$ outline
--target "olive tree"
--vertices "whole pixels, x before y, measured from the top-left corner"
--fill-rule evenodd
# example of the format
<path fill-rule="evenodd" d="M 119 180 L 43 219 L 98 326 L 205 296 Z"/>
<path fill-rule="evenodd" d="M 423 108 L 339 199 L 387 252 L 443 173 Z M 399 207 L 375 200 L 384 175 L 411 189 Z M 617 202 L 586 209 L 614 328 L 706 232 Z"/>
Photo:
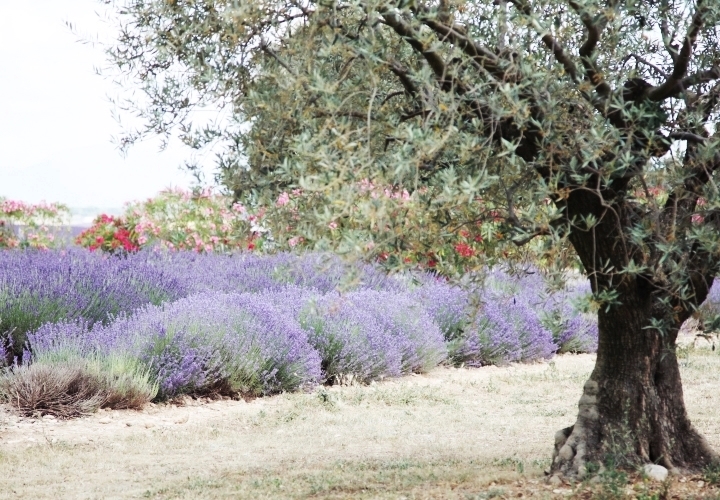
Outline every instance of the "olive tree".
<path fill-rule="evenodd" d="M 576 423 L 556 434 L 552 472 L 581 477 L 611 452 L 630 463 L 656 462 L 677 470 L 700 468 L 719 459 L 687 417 L 675 348 L 679 329 L 707 296 L 720 263 L 719 210 L 720 131 L 716 131 L 720 94 L 720 4 L 709 0 L 118 0 L 114 5 L 121 36 L 108 52 L 115 69 L 144 91 L 132 98 L 131 107 L 146 120 L 144 129 L 126 135 L 127 144 L 147 134 L 178 134 L 191 146 L 217 152 L 218 180 L 238 197 L 253 197 L 273 205 L 279 193 L 295 191 L 302 200 L 293 213 L 294 230 L 316 242 L 369 250 L 380 233 L 412 232 L 440 245 L 446 228 L 465 228 L 492 218 L 498 236 L 522 245 L 544 238 L 557 246 L 567 241 L 576 251 L 599 304 L 599 343 L 596 365 L 584 387 Z M 415 227 L 395 230 L 407 215 L 401 203 L 413 203 Z M 199 109 L 216 110 L 214 118 L 198 125 Z M 367 195 L 367 185 L 384 188 L 385 196 Z"/>

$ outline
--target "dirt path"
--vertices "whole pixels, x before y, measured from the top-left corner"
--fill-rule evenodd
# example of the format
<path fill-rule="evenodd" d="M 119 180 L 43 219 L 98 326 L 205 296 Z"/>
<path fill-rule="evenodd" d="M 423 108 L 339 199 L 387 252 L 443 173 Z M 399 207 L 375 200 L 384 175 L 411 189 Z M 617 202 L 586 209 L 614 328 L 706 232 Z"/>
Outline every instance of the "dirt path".
<path fill-rule="evenodd" d="M 281 395 L 249 401 L 186 401 L 186 405 L 151 405 L 142 411 L 111 411 L 72 421 L 22 419 L 0 406 L 0 498 L 356 498 L 488 498 L 488 494 L 552 495 L 552 489 L 541 484 L 542 470 L 548 466 L 554 431 L 573 422 L 581 388 L 593 365 L 592 355 L 560 356 L 550 363 L 469 369 L 440 368 L 429 373 L 362 387 L 321 388 L 311 393 Z M 683 376 L 690 416 L 715 447 L 720 449 L 720 428 L 718 424 L 720 355 L 707 350 L 697 351 L 683 361 Z M 553 488 L 561 495 L 571 490 Z"/>

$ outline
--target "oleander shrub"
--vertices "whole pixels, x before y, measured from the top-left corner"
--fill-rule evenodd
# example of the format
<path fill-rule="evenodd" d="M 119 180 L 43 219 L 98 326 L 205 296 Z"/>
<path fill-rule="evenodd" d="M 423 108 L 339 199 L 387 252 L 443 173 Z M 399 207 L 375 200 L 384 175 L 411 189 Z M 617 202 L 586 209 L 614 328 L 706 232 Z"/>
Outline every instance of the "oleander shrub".
<path fill-rule="evenodd" d="M 10 200 L 0 197 L 0 249 L 7 248 L 18 248 L 25 249 L 29 248 L 44 249 L 55 247 L 62 243 L 61 239 L 57 238 L 57 228 L 67 223 L 70 215 L 68 207 L 58 203 L 45 203 L 31 204 L 16 200 Z"/>

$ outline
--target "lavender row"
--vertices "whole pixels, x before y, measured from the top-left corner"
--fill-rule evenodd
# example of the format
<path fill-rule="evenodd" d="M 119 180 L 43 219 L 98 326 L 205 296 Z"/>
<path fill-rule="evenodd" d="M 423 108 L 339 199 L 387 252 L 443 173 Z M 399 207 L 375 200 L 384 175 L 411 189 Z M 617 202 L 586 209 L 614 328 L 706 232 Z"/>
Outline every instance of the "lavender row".
<path fill-rule="evenodd" d="M 369 265 L 347 265 L 337 257 L 315 254 L 301 256 L 282 254 L 266 257 L 244 254 L 234 256 L 185 253 L 169 254 L 150 251 L 118 257 L 76 249 L 58 251 L 0 251 L 0 345 L 8 358 L 21 357 L 27 334 L 45 323 L 63 321 L 83 321 L 91 325 L 97 322 L 106 324 L 120 314 L 130 313 L 147 304 L 160 304 L 203 291 L 247 292 L 278 291 L 289 284 L 324 292 L 339 289 L 372 289 L 401 291 L 401 284 Z"/>
<path fill-rule="evenodd" d="M 120 317 L 107 325 L 78 322 L 48 323 L 29 335 L 33 363 L 111 356 L 138 360 L 157 384 L 159 397 L 171 397 L 181 393 L 199 394 L 216 392 L 265 394 L 295 390 L 325 382 L 366 381 L 430 370 L 446 359 L 446 348 L 442 334 L 429 315 L 411 297 L 372 290 L 325 295 L 294 287 L 277 291 L 257 293 L 236 293 L 208 292 L 196 294 L 162 306 L 148 306 L 131 315 Z"/>
<path fill-rule="evenodd" d="M 389 277 L 369 265 L 350 265 L 333 256 L 280 254 L 272 256 L 141 253 L 120 259 L 78 251 L 63 252 L 3 252 L 0 261 L 0 340 L 6 359 L 17 357 L 21 348 L 31 349 L 34 364 L 71 364 L 88 359 L 121 360 L 132 368 L 127 380 L 140 380 L 137 392 L 165 398 L 181 393 L 230 392 L 270 393 L 301 388 L 324 382 L 367 381 L 427 370 L 445 361 L 473 366 L 545 359 L 558 352 L 594 351 L 597 335 L 595 319 L 578 311 L 573 303 L 589 292 L 581 281 L 549 294 L 539 273 L 515 277 L 501 271 L 489 272 L 483 286 L 463 290 L 431 275 Z"/>

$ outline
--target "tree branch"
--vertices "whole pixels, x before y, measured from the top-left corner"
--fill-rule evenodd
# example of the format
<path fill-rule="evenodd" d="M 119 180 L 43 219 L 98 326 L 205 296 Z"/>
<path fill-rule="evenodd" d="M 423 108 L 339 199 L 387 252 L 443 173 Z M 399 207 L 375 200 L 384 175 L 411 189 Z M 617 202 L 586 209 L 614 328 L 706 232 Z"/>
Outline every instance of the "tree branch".
<path fill-rule="evenodd" d="M 703 4 L 703 0 L 697 0 L 696 5 L 696 9 L 684 40 L 683 45 L 674 63 L 674 68 L 672 73 L 663 84 L 649 90 L 647 95 L 650 100 L 655 101 L 661 101 L 678 93 L 683 91 L 682 82 L 686 74 L 699 33 L 703 25 L 706 8 Z"/>
<path fill-rule="evenodd" d="M 574 83 L 578 84 L 580 81 L 575 63 L 573 62 L 560 43 L 546 30 L 544 30 L 533 16 L 532 10 L 525 0 L 509 0 L 521 13 L 530 18 L 532 27 L 540 34 L 541 39 L 548 49 L 552 51 L 556 59 L 563 67 Z"/>
<path fill-rule="evenodd" d="M 634 58 L 638 62 L 642 63 L 654 69 L 665 78 L 669 78 L 669 75 L 662 69 L 653 63 L 642 57 L 634 53 L 627 55 L 623 60 L 623 66 L 630 58 Z"/>
<path fill-rule="evenodd" d="M 676 64 L 678 53 L 678 47 L 672 44 L 672 40 L 676 34 L 670 35 L 669 31 L 667 15 L 669 9 L 668 0 L 662 0 L 661 7 L 661 19 L 660 28 L 662 41 L 673 63 Z"/>
<path fill-rule="evenodd" d="M 417 87 L 411 78 L 410 74 L 410 70 L 399 63 L 398 61 L 393 60 L 388 62 L 389 69 L 396 75 L 405 89 L 406 93 L 412 96 L 417 95 L 418 91 Z"/>
<path fill-rule="evenodd" d="M 669 134 L 669 138 L 677 140 L 685 140 L 697 143 L 705 143 L 707 140 L 707 138 L 701 136 L 690 132 L 678 131 L 680 132 L 673 132 Z"/>
<path fill-rule="evenodd" d="M 503 79 L 504 73 L 500 67 L 500 60 L 497 55 L 490 50 L 482 46 L 465 35 L 459 27 L 455 26 L 450 26 L 431 18 L 424 18 L 423 23 L 444 39 L 448 40 L 453 44 L 459 47 L 466 55 L 470 56 L 475 63 L 487 71 L 496 78 Z"/>
<path fill-rule="evenodd" d="M 579 15 L 582 23 L 586 27 L 588 34 L 587 38 L 579 50 L 581 61 L 585 69 L 586 78 L 595 86 L 595 90 L 603 97 L 609 96 L 612 90 L 610 86 L 603 78 L 601 73 L 593 61 L 594 54 L 601 35 L 606 25 L 606 18 L 602 14 L 594 19 L 578 5 L 576 1 L 572 0 L 568 3 Z"/>
<path fill-rule="evenodd" d="M 384 22 L 406 41 L 412 48 L 423 56 L 439 80 L 445 81 L 446 73 L 446 66 L 442 57 L 435 51 L 426 47 L 418 38 L 414 29 L 394 12 L 387 10 L 381 12 Z"/>
<path fill-rule="evenodd" d="M 707 83 L 720 79 L 720 66 L 714 65 L 711 69 L 699 72 L 688 76 L 682 79 L 681 86 L 682 89 L 686 89 L 696 85 Z"/>

